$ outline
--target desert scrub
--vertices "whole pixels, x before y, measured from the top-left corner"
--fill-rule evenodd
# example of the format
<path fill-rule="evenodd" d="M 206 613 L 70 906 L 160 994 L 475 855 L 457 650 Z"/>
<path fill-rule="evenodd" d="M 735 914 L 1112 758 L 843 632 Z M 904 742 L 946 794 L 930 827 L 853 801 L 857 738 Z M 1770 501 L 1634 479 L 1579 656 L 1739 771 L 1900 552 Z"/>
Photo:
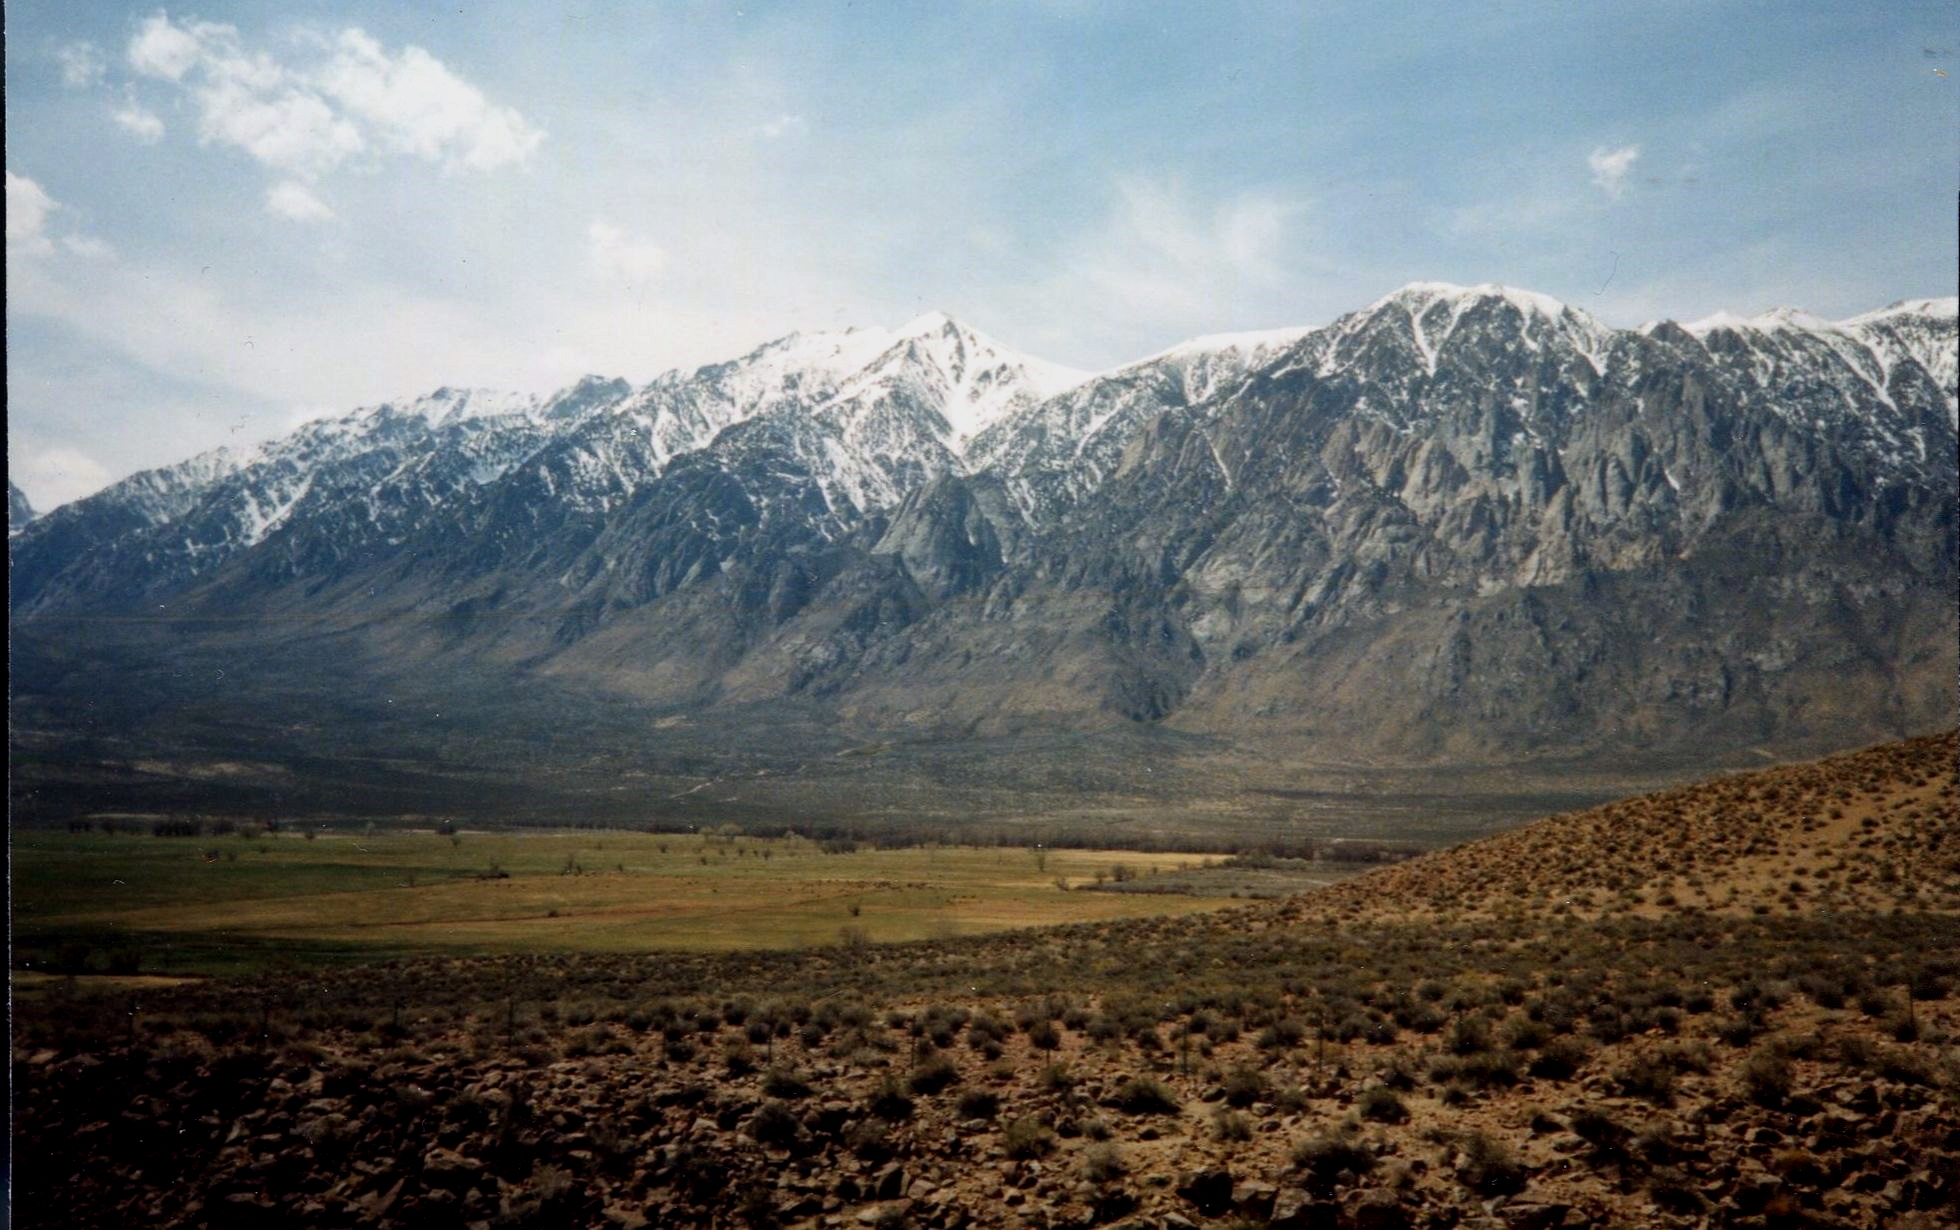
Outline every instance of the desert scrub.
<path fill-rule="evenodd" d="M 795 1100 L 809 1096 L 812 1091 L 811 1087 L 801 1075 L 789 1069 L 777 1067 L 770 1070 L 763 1079 L 762 1090 L 768 1096 L 781 1099 Z"/>
<path fill-rule="evenodd" d="M 1180 1104 L 1170 1089 L 1160 1081 L 1148 1076 L 1130 1077 L 1119 1087 L 1111 1100 L 1115 1108 L 1133 1115 L 1171 1114 L 1178 1112 Z"/>
<path fill-rule="evenodd" d="M 1000 1099 L 996 1093 L 986 1090 L 968 1090 L 959 1097 L 956 1106 L 959 1117 L 963 1120 L 991 1120 L 999 1113 Z"/>
<path fill-rule="evenodd" d="M 1225 1102 L 1231 1107 L 1243 1109 L 1267 1097 L 1269 1090 L 1269 1082 L 1263 1073 L 1249 1066 L 1240 1064 L 1228 1071 L 1221 1083 Z"/>
<path fill-rule="evenodd" d="M 1119 1149 L 1114 1144 L 1101 1143 L 1092 1145 L 1083 1151 L 1083 1174 L 1089 1181 L 1098 1184 L 1107 1184 L 1126 1175 L 1128 1168 Z"/>
<path fill-rule="evenodd" d="M 891 1122 L 898 1122 L 910 1118 L 914 1109 L 914 1103 L 905 1090 L 898 1082 L 888 1076 L 882 1079 L 879 1087 L 870 1100 L 867 1109 L 875 1118 Z"/>
<path fill-rule="evenodd" d="M 1253 1133 L 1252 1120 L 1244 1113 L 1233 1110 L 1225 1109 L 1217 1112 L 1212 1119 L 1213 1134 L 1218 1141 L 1229 1143 L 1240 1143 L 1251 1140 Z"/>
<path fill-rule="evenodd" d="M 1491 1048 L 1491 1034 L 1488 1020 L 1481 1016 L 1466 1016 L 1458 1019 L 1448 1030 L 1443 1043 L 1450 1054 L 1461 1057 L 1479 1054 Z"/>
<path fill-rule="evenodd" d="M 1291 1153 L 1292 1164 L 1321 1186 L 1331 1185 L 1343 1173 L 1359 1177 L 1367 1174 L 1376 1165 L 1376 1158 L 1350 1125 L 1330 1133 L 1312 1137 L 1295 1146 Z"/>
<path fill-rule="evenodd" d="M 1743 1092 L 1754 1104 L 1771 1109 L 1780 1108 L 1788 1098 L 1793 1084 L 1794 1074 L 1790 1060 L 1777 1048 L 1771 1047 L 1757 1050 L 1744 1065 L 1742 1073 Z"/>
<path fill-rule="evenodd" d="M 1484 1196 L 1506 1195 L 1521 1190 L 1527 1177 L 1525 1169 L 1505 1145 L 1484 1131 L 1474 1131 L 1463 1141 L 1456 1173 L 1459 1181 L 1470 1190 Z"/>
<path fill-rule="evenodd" d="M 1402 1099 L 1392 1090 L 1384 1086 L 1377 1086 L 1364 1091 L 1358 1102 L 1358 1112 L 1364 1120 L 1383 1123 L 1403 1123 L 1409 1118 L 1409 1111 Z"/>
<path fill-rule="evenodd" d="M 1642 1099 L 1658 1107 L 1672 1104 L 1676 1074 L 1675 1067 L 1669 1056 L 1658 1052 L 1640 1056 L 1614 1073 L 1614 1080 L 1622 1096 Z"/>
<path fill-rule="evenodd" d="M 1002 1146 L 1005 1154 L 1009 1159 L 1022 1160 L 1038 1158 L 1052 1151 L 1054 1144 L 1053 1134 L 1038 1118 L 1028 1116 L 1013 1120 L 1002 1133 Z"/>
<path fill-rule="evenodd" d="M 938 1093 L 960 1080 L 959 1070 L 951 1061 L 943 1056 L 932 1056 L 914 1068 L 907 1080 L 907 1087 L 915 1094 L 930 1096 Z"/>
<path fill-rule="evenodd" d="M 765 1101 L 756 1111 L 747 1125 L 747 1134 L 758 1143 L 771 1146 L 786 1147 L 795 1142 L 803 1129 L 796 1116 L 782 1101 Z"/>

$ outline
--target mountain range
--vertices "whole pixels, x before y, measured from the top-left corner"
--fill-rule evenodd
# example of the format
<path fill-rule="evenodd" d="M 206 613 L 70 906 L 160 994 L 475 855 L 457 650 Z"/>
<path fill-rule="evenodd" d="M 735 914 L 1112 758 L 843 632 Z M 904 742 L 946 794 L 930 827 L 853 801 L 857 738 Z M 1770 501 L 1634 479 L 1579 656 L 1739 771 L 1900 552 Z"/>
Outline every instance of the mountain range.
<path fill-rule="evenodd" d="M 990 789 L 1121 800 L 1230 793 L 1250 782 L 1283 799 L 1305 768 L 1647 766 L 1664 775 L 1920 732 L 1952 722 L 1956 668 L 1956 300 L 1911 300 L 1838 322 L 1792 310 L 1618 329 L 1546 296 L 1502 287 L 1416 283 L 1321 327 L 1201 338 L 1109 372 L 1083 373 L 1027 357 L 937 312 L 900 327 L 791 335 L 733 360 L 634 384 L 592 376 L 546 398 L 453 388 L 309 423 L 284 439 L 154 469 L 23 523 L 10 491 L 15 747 L 30 765 L 114 764 L 125 783 L 226 777 L 210 765 L 249 761 L 260 785 L 328 775 L 348 791 L 430 771 L 509 805 L 543 781 L 627 808 L 679 796 L 849 810 L 834 788 L 870 809 L 943 809 Z M 32 770 L 16 804 L 45 786 Z"/>

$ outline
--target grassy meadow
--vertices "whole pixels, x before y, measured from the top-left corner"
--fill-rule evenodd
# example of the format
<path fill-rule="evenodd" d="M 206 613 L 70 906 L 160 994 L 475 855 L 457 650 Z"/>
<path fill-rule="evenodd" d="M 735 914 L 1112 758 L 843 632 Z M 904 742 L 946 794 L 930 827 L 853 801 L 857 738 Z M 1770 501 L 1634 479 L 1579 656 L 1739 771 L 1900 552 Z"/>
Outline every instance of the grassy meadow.
<path fill-rule="evenodd" d="M 367 832 L 251 833 L 162 838 L 143 831 L 17 831 L 12 848 L 16 968 L 58 973 L 84 963 L 91 972 L 229 973 L 268 965 L 466 953 L 692 951 L 801 947 L 953 937 L 1026 926 L 1189 913 L 1231 904 L 1236 890 L 1216 872 L 1186 884 L 1209 860 L 1203 855 L 1060 849 L 931 846 L 830 852 L 810 839 L 552 830 L 455 833 L 380 828 Z M 1135 888 L 1160 880 L 1175 893 L 1081 891 L 1121 875 Z"/>

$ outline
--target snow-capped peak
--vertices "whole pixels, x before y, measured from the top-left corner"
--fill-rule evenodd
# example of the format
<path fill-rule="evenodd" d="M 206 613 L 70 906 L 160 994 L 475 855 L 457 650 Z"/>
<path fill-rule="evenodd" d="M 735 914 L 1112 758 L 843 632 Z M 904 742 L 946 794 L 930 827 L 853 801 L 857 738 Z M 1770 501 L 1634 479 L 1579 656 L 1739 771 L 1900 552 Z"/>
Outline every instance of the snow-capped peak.
<path fill-rule="evenodd" d="M 1576 309 L 1549 295 L 1495 283 L 1464 285 L 1438 281 L 1417 281 L 1406 284 L 1369 306 L 1367 313 L 1395 303 L 1422 313 L 1437 303 L 1446 302 L 1455 307 L 1466 308 L 1479 302 L 1498 299 L 1510 304 L 1527 317 L 1535 315 L 1556 319 L 1569 311 L 1590 319 L 1582 310 Z"/>
<path fill-rule="evenodd" d="M 1886 307 L 1854 316 L 1842 322 L 1846 325 L 1866 324 L 1899 317 L 1918 316 L 1940 318 L 1951 318 L 1960 317 L 1960 297 L 1948 296 L 1939 298 L 1902 299 Z"/>
<path fill-rule="evenodd" d="M 916 317 L 893 331 L 898 337 L 908 337 L 921 336 L 946 330 L 963 328 L 948 314 L 939 310 L 931 310 Z"/>
<path fill-rule="evenodd" d="M 1708 316 L 1682 325 L 1685 331 L 1699 339 L 1719 329 L 1736 331 L 1751 330 L 1762 332 L 1794 331 L 1811 332 L 1838 331 L 1839 325 L 1800 308 L 1780 306 L 1751 317 L 1742 317 L 1727 311 L 1719 311 Z"/>
<path fill-rule="evenodd" d="M 1749 317 L 1744 317 L 1728 311 L 1720 311 L 1681 326 L 1684 330 L 1697 337 L 1704 337 L 1718 329 L 1767 332 L 1796 330 L 1815 333 L 1848 331 L 1860 326 L 1909 317 L 1952 318 L 1960 314 L 1960 297 L 1902 299 L 1884 308 L 1859 314 L 1840 321 L 1833 321 L 1797 307 L 1779 306 Z"/>
<path fill-rule="evenodd" d="M 1613 332 L 1588 313 L 1541 293 L 1489 282 L 1467 286 L 1444 282 L 1421 281 L 1408 284 L 1337 322 L 1337 329 L 1351 334 L 1386 316 L 1405 316 L 1410 337 L 1426 369 L 1434 375 L 1442 350 L 1462 321 L 1478 309 L 1501 302 L 1517 312 L 1526 346 L 1535 351 L 1547 329 L 1583 355 L 1596 373 L 1603 371 L 1602 356 Z"/>
<path fill-rule="evenodd" d="M 1275 352 L 1297 343 L 1317 330 L 1316 325 L 1245 331 L 1205 335 L 1186 340 L 1138 362 L 1147 363 L 1163 360 L 1228 352 L 1246 357 Z"/>
<path fill-rule="evenodd" d="M 724 379 L 747 385 L 758 380 L 764 389 L 798 391 L 813 414 L 863 396 L 877 388 L 901 383 L 933 404 L 951 431 L 945 443 L 956 450 L 979 431 L 1017 407 L 1050 397 L 1089 378 L 1088 373 L 1021 354 L 937 310 L 915 317 L 898 328 L 870 327 L 788 337 L 768 344 L 726 368 Z M 763 409 L 758 396 L 750 412 Z"/>

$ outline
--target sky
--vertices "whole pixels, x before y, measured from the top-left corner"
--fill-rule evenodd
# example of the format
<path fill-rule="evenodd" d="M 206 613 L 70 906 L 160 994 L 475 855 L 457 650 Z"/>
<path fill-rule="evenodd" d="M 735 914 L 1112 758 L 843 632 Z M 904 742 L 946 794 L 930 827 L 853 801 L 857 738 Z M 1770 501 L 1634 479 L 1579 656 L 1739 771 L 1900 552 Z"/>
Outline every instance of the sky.
<path fill-rule="evenodd" d="M 850 3 L 225 1 L 186 7 L 8 0 L 6 11 L 8 473 L 43 511 L 151 465 L 282 434 L 304 419 L 457 384 L 547 392 L 590 372 L 633 379 L 729 357 L 791 331 L 898 323 L 937 308 L 1026 353 L 1082 368 L 1105 369 L 1199 334 L 1322 323 L 1411 281 L 1498 282 L 1549 293 L 1618 326 L 1791 304 L 1832 318 L 1954 289 L 1960 162 L 1960 18 L 1949 0 L 1926 3 L 1231 3 L 1187 5 L 1049 0 Z"/>

